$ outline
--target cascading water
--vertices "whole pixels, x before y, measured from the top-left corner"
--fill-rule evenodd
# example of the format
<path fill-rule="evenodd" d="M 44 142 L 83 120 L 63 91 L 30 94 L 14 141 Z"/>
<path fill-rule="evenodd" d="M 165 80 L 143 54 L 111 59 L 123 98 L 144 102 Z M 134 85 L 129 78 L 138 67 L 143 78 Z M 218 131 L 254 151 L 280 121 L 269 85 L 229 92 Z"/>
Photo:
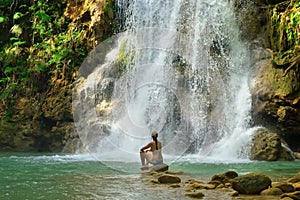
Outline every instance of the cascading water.
<path fill-rule="evenodd" d="M 247 157 L 247 146 L 250 141 L 251 129 L 249 131 L 249 113 L 251 105 L 247 70 L 249 66 L 247 49 L 239 39 L 239 32 L 231 3 L 227 1 L 199 0 L 134 0 L 128 1 L 118 0 L 117 3 L 125 32 L 114 38 L 112 42 L 108 42 L 111 48 L 105 49 L 103 60 L 85 80 L 79 79 L 74 94 L 73 102 L 76 126 L 84 146 L 88 150 L 94 152 L 98 159 L 105 160 L 138 161 L 138 150 L 150 140 L 150 132 L 156 129 L 159 133 L 159 138 L 164 145 L 163 152 L 166 157 L 176 158 L 187 153 L 203 157 L 209 156 L 218 159 L 235 159 Z M 119 75 L 112 78 L 111 74 L 115 72 L 110 68 L 117 65 Z M 93 59 L 98 54 L 96 49 Z M 109 92 L 109 98 L 105 98 Z"/>

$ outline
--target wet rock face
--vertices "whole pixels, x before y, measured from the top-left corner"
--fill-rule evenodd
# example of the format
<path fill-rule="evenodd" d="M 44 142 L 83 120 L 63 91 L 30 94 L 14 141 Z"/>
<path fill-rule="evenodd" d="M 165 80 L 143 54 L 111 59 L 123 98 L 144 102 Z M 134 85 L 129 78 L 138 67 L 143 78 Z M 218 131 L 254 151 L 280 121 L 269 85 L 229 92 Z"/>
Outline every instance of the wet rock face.
<path fill-rule="evenodd" d="M 235 0 L 234 2 L 234 6 L 237 17 L 239 19 L 237 22 L 241 31 L 241 39 L 245 41 L 251 41 L 256 39 L 259 37 L 263 38 L 267 40 L 265 32 L 267 31 L 268 27 L 268 17 L 267 13 L 268 13 L 264 7 L 260 6 L 258 6 L 258 4 L 253 1 L 241 0 Z"/>
<path fill-rule="evenodd" d="M 277 134 L 275 133 L 270 132 L 265 129 L 261 128 L 256 131 L 254 135 L 252 145 L 253 145 L 251 151 L 250 159 L 255 160 L 274 161 L 278 161 L 280 160 L 285 161 L 289 161 L 294 160 L 293 152 L 285 145 L 283 143 Z"/>
<path fill-rule="evenodd" d="M 263 126 L 279 134 L 289 145 L 293 151 L 300 151 L 300 137 L 300 78 L 299 67 L 294 67 L 287 71 L 288 65 L 284 68 L 277 67 L 272 64 L 272 54 L 266 50 L 267 48 L 272 49 L 270 41 L 270 17 L 268 13 L 268 5 L 273 5 L 284 2 L 283 0 L 254 0 L 250 1 L 240 0 L 235 0 L 234 2 L 236 14 L 240 22 L 241 37 L 243 41 L 246 41 L 249 46 L 250 52 L 250 59 L 252 75 L 250 85 L 252 97 L 252 113 L 253 123 L 259 126 Z"/>
<path fill-rule="evenodd" d="M 283 69 L 275 68 L 272 64 L 270 59 L 266 59 L 256 62 L 252 70 L 252 81 L 250 84 L 252 96 L 252 113 L 254 124 L 261 125 L 271 130 L 276 132 L 286 141 L 293 151 L 300 151 L 300 146 L 298 141 L 300 141 L 300 75 L 297 68 L 291 69 L 287 72 Z"/>
<path fill-rule="evenodd" d="M 46 94 L 33 97 L 23 98 L 17 99 L 14 109 L 15 114 L 6 122 L 1 120 L 0 135 L 0 150 L 13 151 L 44 151 L 57 152 L 61 151 L 69 138 L 73 137 L 74 131 L 73 119 L 71 107 L 72 91 L 72 85 L 66 82 L 64 85 L 59 87 L 60 89 L 55 87 Z"/>

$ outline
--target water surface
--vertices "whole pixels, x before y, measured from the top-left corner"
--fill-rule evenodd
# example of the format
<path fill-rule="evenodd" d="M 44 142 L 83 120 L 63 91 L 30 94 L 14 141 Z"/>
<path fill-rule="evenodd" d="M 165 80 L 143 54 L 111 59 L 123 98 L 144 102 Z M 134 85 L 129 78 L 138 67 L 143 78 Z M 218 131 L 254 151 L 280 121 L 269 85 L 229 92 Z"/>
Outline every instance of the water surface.
<path fill-rule="evenodd" d="M 184 196 L 184 189 L 183 185 L 179 188 L 172 188 L 162 185 L 151 185 L 149 181 L 145 181 L 145 174 L 140 172 L 139 167 L 139 163 L 133 162 L 129 163 L 119 162 L 101 162 L 94 159 L 94 157 L 88 154 L 84 155 L 61 155 L 30 153 L 0 153 L 0 199 L 8 200 L 29 199 L 45 199 L 49 200 L 56 199 L 154 199 L 190 199 Z M 300 162 L 245 162 L 235 163 L 205 162 L 193 161 L 188 158 L 177 162 L 170 163 L 170 169 L 183 171 L 186 173 L 180 176 L 183 181 L 188 178 L 195 178 L 207 182 L 212 175 L 223 173 L 230 170 L 234 170 L 241 175 L 246 173 L 255 171 L 264 173 L 270 176 L 273 181 L 282 180 L 295 174 L 300 170 Z M 223 193 L 206 191 L 206 197 L 203 199 L 219 199 L 220 195 L 224 195 L 221 199 L 232 199 Z"/>

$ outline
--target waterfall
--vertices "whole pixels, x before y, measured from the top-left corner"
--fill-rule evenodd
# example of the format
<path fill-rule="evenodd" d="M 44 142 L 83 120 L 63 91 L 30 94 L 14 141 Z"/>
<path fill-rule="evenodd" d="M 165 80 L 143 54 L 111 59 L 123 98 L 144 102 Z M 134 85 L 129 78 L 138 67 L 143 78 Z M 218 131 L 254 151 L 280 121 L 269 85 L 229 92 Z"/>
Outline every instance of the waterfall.
<path fill-rule="evenodd" d="M 201 157 L 208 157 L 234 159 L 247 158 L 249 142 L 251 138 L 250 119 L 251 100 L 248 85 L 249 54 L 246 47 L 239 39 L 239 32 L 232 4 L 226 0 L 217 1 L 210 0 L 117 0 L 120 18 L 124 31 L 99 45 L 90 55 L 81 67 L 81 74 L 76 83 L 73 96 L 73 108 L 77 130 L 86 150 L 93 152 L 98 159 L 105 160 L 137 161 L 139 149 L 151 140 L 150 134 L 153 129 L 159 132 L 159 140 L 163 143 L 163 154 L 168 158 L 173 160 L 183 155 L 192 154 Z"/>

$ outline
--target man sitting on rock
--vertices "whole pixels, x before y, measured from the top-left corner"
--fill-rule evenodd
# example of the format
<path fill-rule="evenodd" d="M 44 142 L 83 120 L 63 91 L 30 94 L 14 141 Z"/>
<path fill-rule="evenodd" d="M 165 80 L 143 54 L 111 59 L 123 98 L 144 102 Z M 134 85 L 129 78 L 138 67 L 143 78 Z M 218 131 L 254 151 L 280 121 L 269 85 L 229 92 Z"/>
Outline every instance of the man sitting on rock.
<path fill-rule="evenodd" d="M 157 140 L 158 136 L 158 133 L 155 131 L 153 131 L 151 136 L 153 140 L 150 142 L 145 146 L 140 149 L 140 156 L 142 165 L 141 170 L 145 170 L 149 169 L 148 164 L 150 163 L 154 165 L 161 164 L 163 163 L 163 159 L 161 151 L 162 147 L 162 146 L 161 142 Z"/>

